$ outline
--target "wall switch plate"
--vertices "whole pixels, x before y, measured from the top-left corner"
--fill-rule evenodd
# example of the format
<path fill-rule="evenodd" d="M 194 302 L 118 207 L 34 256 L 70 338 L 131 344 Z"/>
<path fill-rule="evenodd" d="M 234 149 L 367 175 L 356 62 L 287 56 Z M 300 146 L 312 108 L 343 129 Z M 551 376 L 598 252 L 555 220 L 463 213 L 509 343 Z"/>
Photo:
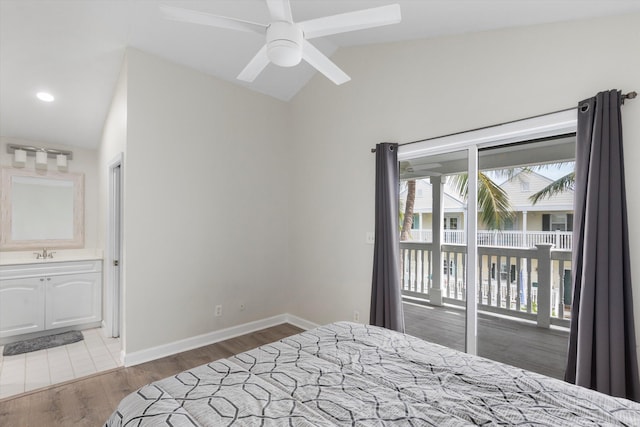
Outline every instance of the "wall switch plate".
<path fill-rule="evenodd" d="M 354 309 L 353 316 L 353 321 L 357 322 L 360 321 L 360 316 L 359 311 L 355 310 Z"/>
<path fill-rule="evenodd" d="M 375 233 L 373 232 L 367 232 L 366 235 L 365 242 L 368 244 L 374 244 L 375 240 Z"/>
<path fill-rule="evenodd" d="M 222 305 L 216 305 L 215 308 L 215 316 L 218 317 L 222 316 Z"/>
<path fill-rule="evenodd" d="M 245 303 L 240 303 L 239 305 L 239 309 L 240 311 L 244 311 L 245 309 Z"/>

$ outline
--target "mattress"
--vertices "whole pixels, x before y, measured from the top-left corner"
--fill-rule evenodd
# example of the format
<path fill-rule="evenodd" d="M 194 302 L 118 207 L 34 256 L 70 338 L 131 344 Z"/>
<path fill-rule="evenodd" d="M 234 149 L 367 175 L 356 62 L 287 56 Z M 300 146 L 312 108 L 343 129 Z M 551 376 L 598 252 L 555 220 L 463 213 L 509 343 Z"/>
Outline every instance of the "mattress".
<path fill-rule="evenodd" d="M 108 427 L 157 425 L 178 426 L 379 426 L 383 425 L 410 426 L 518 425 L 525 426 L 640 426 L 640 404 L 624 399 L 612 397 L 555 379 L 461 352 L 382 328 L 348 322 L 337 322 L 301 333 L 228 358 L 191 369 L 145 386 L 124 398 L 106 423 Z"/>

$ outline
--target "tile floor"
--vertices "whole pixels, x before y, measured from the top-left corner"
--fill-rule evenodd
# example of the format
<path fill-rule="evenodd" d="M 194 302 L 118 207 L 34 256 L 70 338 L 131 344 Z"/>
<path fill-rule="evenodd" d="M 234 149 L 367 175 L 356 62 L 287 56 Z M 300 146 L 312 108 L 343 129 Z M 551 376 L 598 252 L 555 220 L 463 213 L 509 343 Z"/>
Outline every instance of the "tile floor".
<path fill-rule="evenodd" d="M 120 339 L 106 338 L 100 328 L 82 331 L 85 340 L 76 343 L 44 350 L 13 356 L 2 356 L 3 346 L 0 346 L 0 399 L 23 393 L 54 384 L 90 375 L 99 372 L 115 368 L 121 365 L 120 358 Z"/>

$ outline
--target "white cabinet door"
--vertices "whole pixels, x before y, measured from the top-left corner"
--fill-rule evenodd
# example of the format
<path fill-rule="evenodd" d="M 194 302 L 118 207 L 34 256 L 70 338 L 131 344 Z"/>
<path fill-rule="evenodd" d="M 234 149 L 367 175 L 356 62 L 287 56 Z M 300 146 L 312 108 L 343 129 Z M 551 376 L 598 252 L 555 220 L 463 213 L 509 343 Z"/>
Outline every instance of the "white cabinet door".
<path fill-rule="evenodd" d="M 26 278 L 21 279 L 4 280 L 0 281 L 0 337 L 4 337 L 45 330 L 45 278 Z"/>
<path fill-rule="evenodd" d="M 101 321 L 101 311 L 101 273 L 85 273 L 79 274 L 55 276 L 46 278 L 46 329 L 50 329 Z"/>

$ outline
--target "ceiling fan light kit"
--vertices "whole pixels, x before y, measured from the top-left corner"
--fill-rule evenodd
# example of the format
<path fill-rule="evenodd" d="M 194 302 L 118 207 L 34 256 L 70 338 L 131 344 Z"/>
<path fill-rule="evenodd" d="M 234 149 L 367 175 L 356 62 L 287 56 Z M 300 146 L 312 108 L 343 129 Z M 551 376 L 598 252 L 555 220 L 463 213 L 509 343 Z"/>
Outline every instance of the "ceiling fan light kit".
<path fill-rule="evenodd" d="M 270 24 L 266 32 L 266 42 L 268 59 L 273 63 L 279 66 L 286 67 L 291 67 L 299 64 L 302 59 L 303 34 L 301 29 L 295 24 L 283 21 L 277 21 Z"/>
<path fill-rule="evenodd" d="M 265 44 L 251 60 L 238 76 L 239 81 L 253 82 L 270 62 L 281 67 L 292 67 L 304 60 L 337 85 L 350 81 L 350 77 L 307 40 L 314 38 L 398 23 L 401 21 L 400 6 L 395 4 L 313 19 L 297 23 L 293 22 L 289 0 L 266 0 L 272 21 L 268 24 L 261 24 L 228 17 L 220 16 L 198 11 L 163 5 L 159 6 L 165 18 L 178 21 L 260 34 L 266 38 Z"/>

